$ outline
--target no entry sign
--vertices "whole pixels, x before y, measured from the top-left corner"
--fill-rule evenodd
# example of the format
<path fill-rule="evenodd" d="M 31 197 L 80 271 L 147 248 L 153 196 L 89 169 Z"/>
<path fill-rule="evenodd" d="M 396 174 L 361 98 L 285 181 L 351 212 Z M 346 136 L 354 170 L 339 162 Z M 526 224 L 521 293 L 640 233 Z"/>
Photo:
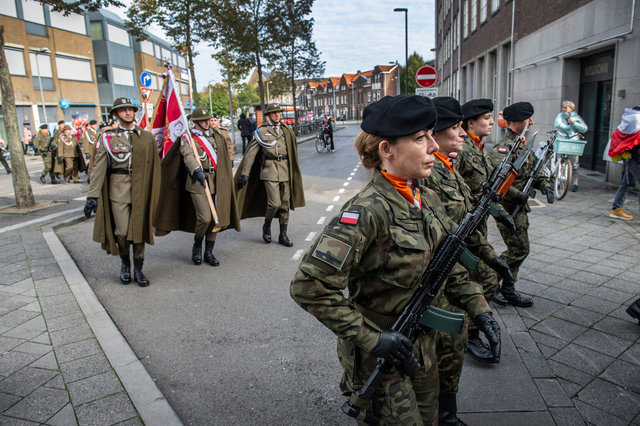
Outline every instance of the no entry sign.
<path fill-rule="evenodd" d="M 437 80 L 438 75 L 436 70 L 434 67 L 427 65 L 423 65 L 416 73 L 416 81 L 419 86 L 427 88 L 433 86 Z"/>

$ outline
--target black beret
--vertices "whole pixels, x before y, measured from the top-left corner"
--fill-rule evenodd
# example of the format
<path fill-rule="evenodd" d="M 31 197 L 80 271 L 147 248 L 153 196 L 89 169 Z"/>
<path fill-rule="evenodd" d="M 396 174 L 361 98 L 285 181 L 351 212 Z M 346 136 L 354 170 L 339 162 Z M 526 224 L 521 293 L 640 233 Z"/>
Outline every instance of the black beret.
<path fill-rule="evenodd" d="M 433 103 L 429 98 L 421 96 L 415 96 L 399 95 L 397 96 L 386 96 L 379 100 L 369 105 L 364 109 L 361 129 L 370 134 L 383 137 L 400 137 L 414 134 L 422 130 L 426 130 L 432 128 L 437 118 L 436 108 Z"/>
<path fill-rule="evenodd" d="M 493 111 L 494 107 L 493 103 L 491 99 L 474 99 L 462 105 L 462 112 L 464 116 L 464 120 L 472 119 L 477 117 L 483 114 Z"/>
<path fill-rule="evenodd" d="M 463 120 L 464 118 L 460 104 L 457 100 L 451 97 L 437 97 L 433 100 L 437 110 L 438 118 L 435 126 L 433 130 L 435 132 L 441 131 L 453 126 Z"/>
<path fill-rule="evenodd" d="M 528 102 L 518 102 L 506 107 L 503 111 L 503 118 L 508 121 L 520 121 L 525 120 L 531 117 L 534 113 L 534 108 L 532 104 Z"/>
<path fill-rule="evenodd" d="M 61 120 L 56 124 L 61 125 L 59 124 L 63 124 L 66 122 L 63 120 Z"/>
<path fill-rule="evenodd" d="M 48 124 L 44 123 L 46 124 L 42 124 L 38 127 L 41 129 L 48 129 Z"/>
<path fill-rule="evenodd" d="M 89 123 L 89 125 L 97 124 L 97 121 L 95 120 L 90 120 Z"/>

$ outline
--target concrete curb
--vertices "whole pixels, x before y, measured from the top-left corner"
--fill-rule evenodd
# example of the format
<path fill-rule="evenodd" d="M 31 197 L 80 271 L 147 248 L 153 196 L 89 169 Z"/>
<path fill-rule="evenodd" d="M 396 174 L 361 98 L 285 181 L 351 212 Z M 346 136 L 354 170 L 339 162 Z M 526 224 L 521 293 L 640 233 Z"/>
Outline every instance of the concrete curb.
<path fill-rule="evenodd" d="M 75 216 L 62 222 L 47 226 L 42 229 L 42 234 L 59 266 L 75 298 L 106 356 L 119 378 L 143 421 L 147 425 L 182 425 L 182 423 L 157 386 L 102 305 L 55 232 L 54 227 L 62 224 L 81 220 L 83 216 Z"/>

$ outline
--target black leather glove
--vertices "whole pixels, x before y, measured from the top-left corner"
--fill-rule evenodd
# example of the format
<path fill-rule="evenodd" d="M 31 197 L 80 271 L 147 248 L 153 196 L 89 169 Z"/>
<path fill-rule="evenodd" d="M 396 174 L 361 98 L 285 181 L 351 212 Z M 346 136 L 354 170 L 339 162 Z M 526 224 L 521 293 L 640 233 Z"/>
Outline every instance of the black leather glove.
<path fill-rule="evenodd" d="M 555 196 L 553 190 L 545 187 L 541 189 L 541 193 L 547 196 L 547 201 L 549 204 L 553 204 L 555 200 Z"/>
<path fill-rule="evenodd" d="M 57 160 L 59 164 L 63 164 L 64 162 L 64 157 L 57 157 Z"/>
<path fill-rule="evenodd" d="M 505 226 L 506 226 L 512 231 L 515 233 L 517 229 L 514 221 L 512 217 L 507 213 L 503 211 L 502 211 L 500 215 L 496 218 L 496 220 Z"/>
<path fill-rule="evenodd" d="M 97 199 L 92 197 L 87 197 L 84 209 L 84 213 L 87 218 L 91 217 L 92 212 L 95 213 L 97 209 Z"/>
<path fill-rule="evenodd" d="M 241 175 L 236 185 L 236 189 L 239 190 L 245 186 L 248 180 L 248 176 L 246 175 Z"/>
<path fill-rule="evenodd" d="M 514 282 L 514 278 L 507 263 L 501 258 L 501 257 L 497 256 L 492 259 L 490 263 L 490 267 L 498 273 L 504 281 Z"/>
<path fill-rule="evenodd" d="M 381 334 L 372 352 L 376 356 L 384 359 L 397 367 L 401 367 L 407 375 L 412 376 L 417 372 L 420 366 L 417 360 L 413 354 L 413 344 L 407 337 L 396 331 L 384 330 Z"/>
<path fill-rule="evenodd" d="M 497 363 L 500 361 L 501 349 L 501 339 L 500 328 L 490 312 L 486 312 L 476 316 L 473 320 L 488 340 L 493 358 L 493 362 Z"/>
<path fill-rule="evenodd" d="M 203 187 L 205 186 L 206 178 L 206 176 L 204 172 L 200 166 L 193 171 L 192 175 L 192 179 L 199 181 Z"/>
<path fill-rule="evenodd" d="M 515 201 L 519 204 L 524 205 L 528 202 L 529 196 L 529 195 L 521 191 L 518 191 L 518 193 L 516 196 Z"/>

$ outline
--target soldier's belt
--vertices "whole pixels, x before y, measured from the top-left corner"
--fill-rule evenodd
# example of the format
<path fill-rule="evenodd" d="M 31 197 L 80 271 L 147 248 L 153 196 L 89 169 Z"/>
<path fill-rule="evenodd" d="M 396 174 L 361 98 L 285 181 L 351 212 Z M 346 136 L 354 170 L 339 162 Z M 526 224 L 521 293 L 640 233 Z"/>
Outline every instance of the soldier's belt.
<path fill-rule="evenodd" d="M 120 168 L 116 169 L 110 169 L 109 172 L 111 174 L 127 175 L 131 175 L 130 171 L 123 169 Z"/>
<path fill-rule="evenodd" d="M 284 155 L 272 156 L 265 155 L 265 160 L 282 161 L 286 160 L 288 159 L 288 155 Z"/>
<path fill-rule="evenodd" d="M 210 167 L 208 168 L 203 168 L 203 171 L 210 174 L 215 174 L 215 169 L 214 167 Z"/>
<path fill-rule="evenodd" d="M 464 323 L 465 317 L 464 313 L 451 312 L 434 306 L 430 306 L 421 318 L 420 323 L 429 328 L 452 333 L 461 333 Z M 398 316 L 380 314 L 369 309 L 355 302 L 353 304 L 356 310 L 362 314 L 366 318 L 378 326 L 382 330 L 386 330 L 391 329 Z"/>

